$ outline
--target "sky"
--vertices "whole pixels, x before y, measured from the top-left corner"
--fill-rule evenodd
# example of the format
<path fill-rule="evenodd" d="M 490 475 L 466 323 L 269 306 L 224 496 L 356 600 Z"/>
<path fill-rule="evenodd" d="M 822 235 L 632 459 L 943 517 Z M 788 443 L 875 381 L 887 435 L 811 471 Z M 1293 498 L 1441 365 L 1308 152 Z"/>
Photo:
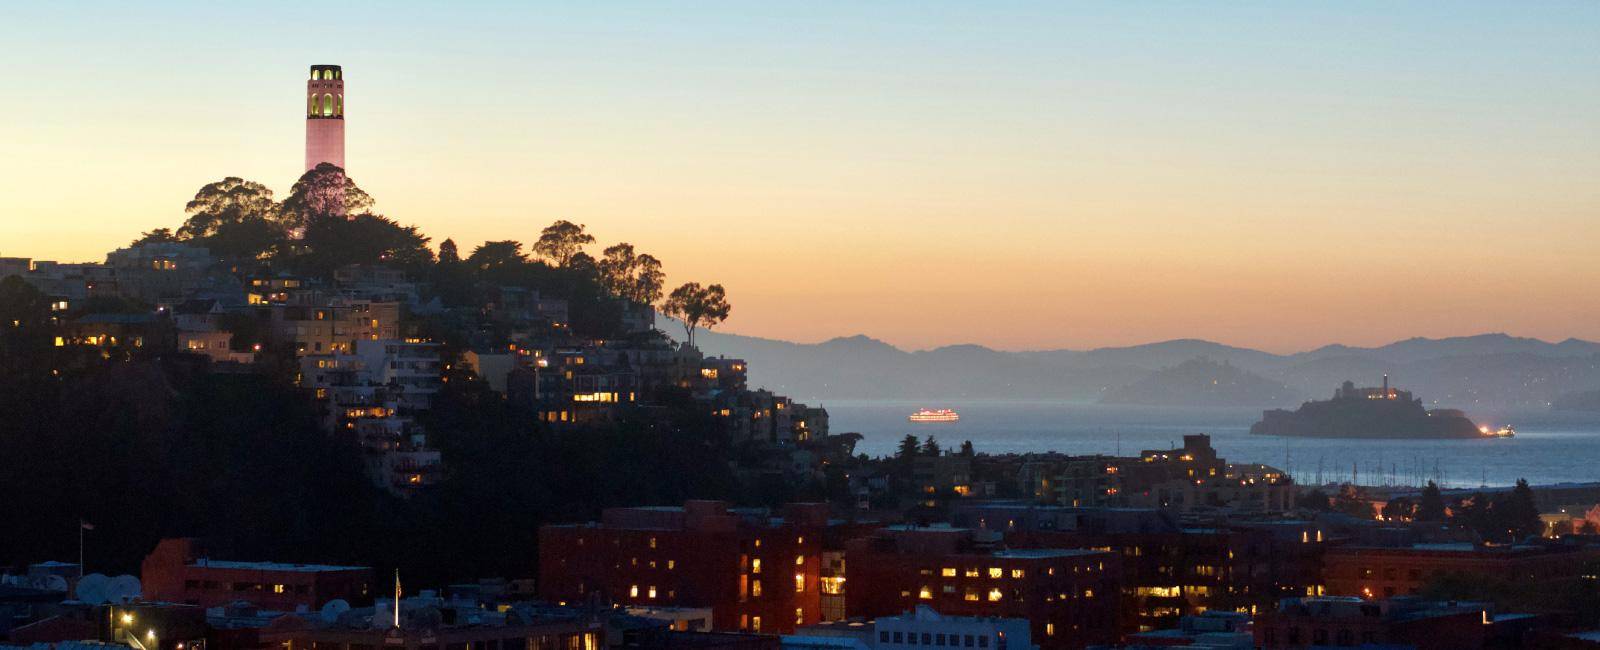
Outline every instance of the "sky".
<path fill-rule="evenodd" d="M 348 170 L 385 215 L 468 249 L 488 239 L 532 240 L 554 219 L 585 223 L 602 246 L 624 240 L 664 260 L 669 282 L 723 283 L 734 308 L 722 331 L 808 342 L 862 333 L 911 349 L 969 342 L 1011 350 L 1099 347 L 1193 337 L 1277 351 L 1500 331 L 1552 340 L 1600 336 L 1600 2 L 1073 2 L 188 3 L 0 3 L 0 249 L 0 255 L 92 262 L 150 229 L 180 225 L 183 205 L 202 184 L 232 175 L 263 182 L 283 195 L 303 168 L 303 90 L 311 63 L 344 66 Z"/>

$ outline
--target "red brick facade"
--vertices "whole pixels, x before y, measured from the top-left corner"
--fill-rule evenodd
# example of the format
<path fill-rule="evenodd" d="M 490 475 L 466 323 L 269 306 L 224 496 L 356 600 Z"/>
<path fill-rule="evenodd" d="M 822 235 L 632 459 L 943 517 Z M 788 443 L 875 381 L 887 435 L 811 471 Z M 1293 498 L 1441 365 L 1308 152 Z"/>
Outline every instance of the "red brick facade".
<path fill-rule="evenodd" d="M 372 569 L 364 567 L 219 561 L 202 558 L 196 540 L 185 538 L 164 539 L 142 562 L 141 577 L 145 599 L 212 607 L 245 601 L 267 610 L 294 611 L 298 608 L 315 609 L 336 598 L 354 602 L 370 600 L 373 581 Z"/>
<path fill-rule="evenodd" d="M 711 607 L 714 629 L 782 633 L 820 621 L 820 580 L 822 533 L 827 524 L 827 507 L 816 504 L 789 505 L 780 521 L 735 513 L 723 502 L 691 501 L 681 508 L 617 508 L 604 511 L 601 522 L 581 525 L 546 526 L 540 530 L 540 597 L 570 604 L 592 600 L 638 606 Z"/>

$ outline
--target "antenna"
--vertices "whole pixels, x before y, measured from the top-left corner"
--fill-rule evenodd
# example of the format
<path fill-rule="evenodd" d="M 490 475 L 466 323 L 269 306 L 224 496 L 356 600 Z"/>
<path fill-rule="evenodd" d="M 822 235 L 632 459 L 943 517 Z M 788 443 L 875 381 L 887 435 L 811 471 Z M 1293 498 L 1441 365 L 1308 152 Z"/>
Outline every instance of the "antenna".
<path fill-rule="evenodd" d="M 319 618 L 325 623 L 335 623 L 343 613 L 350 611 L 351 607 L 349 603 L 342 599 L 333 599 L 326 603 L 319 611 Z"/>
<path fill-rule="evenodd" d="M 76 589 L 76 596 L 79 601 L 93 605 L 103 604 L 107 602 L 107 590 L 110 580 L 107 576 L 99 573 L 93 573 L 85 576 L 79 580 Z"/>
<path fill-rule="evenodd" d="M 141 595 L 142 586 L 138 578 L 130 575 L 120 575 L 109 580 L 105 593 L 108 602 L 116 604 L 127 604 Z"/>

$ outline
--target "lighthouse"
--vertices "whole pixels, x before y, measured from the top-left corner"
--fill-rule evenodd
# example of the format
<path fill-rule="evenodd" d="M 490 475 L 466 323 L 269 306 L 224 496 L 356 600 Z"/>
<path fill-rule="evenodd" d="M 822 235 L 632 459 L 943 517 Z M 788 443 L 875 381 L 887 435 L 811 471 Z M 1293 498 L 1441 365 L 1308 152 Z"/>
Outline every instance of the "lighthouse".
<path fill-rule="evenodd" d="M 313 65 L 310 69 L 310 78 L 307 84 L 305 169 L 309 171 L 322 163 L 330 163 L 342 169 L 345 167 L 344 148 L 344 83 L 341 66 L 335 65 Z"/>

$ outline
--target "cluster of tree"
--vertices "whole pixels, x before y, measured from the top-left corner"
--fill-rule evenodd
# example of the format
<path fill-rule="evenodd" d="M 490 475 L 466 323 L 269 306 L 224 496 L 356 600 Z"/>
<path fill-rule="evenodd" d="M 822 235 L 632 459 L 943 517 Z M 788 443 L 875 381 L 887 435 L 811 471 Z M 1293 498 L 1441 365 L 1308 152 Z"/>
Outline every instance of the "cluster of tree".
<path fill-rule="evenodd" d="M 1392 498 L 1382 507 L 1381 516 L 1390 521 L 1439 523 L 1470 528 L 1486 540 L 1514 541 L 1544 532 L 1532 490 L 1525 479 L 1519 479 L 1511 491 L 1492 498 L 1481 492 L 1447 503 L 1438 485 L 1430 480 L 1415 500 L 1404 496 Z M 1301 493 L 1296 504 L 1305 509 L 1337 512 L 1368 519 L 1379 516 L 1378 511 L 1353 485 L 1343 485 L 1339 492 L 1331 497 L 1317 488 Z"/>
<path fill-rule="evenodd" d="M 133 243 L 181 242 L 202 246 L 233 268 L 251 271 L 264 267 L 323 278 L 346 264 L 381 265 L 403 269 L 434 287 L 441 300 L 456 307 L 491 300 L 479 290 L 486 286 L 525 286 L 568 300 L 576 333 L 600 338 L 617 334 L 608 326 L 619 322 L 612 297 L 647 306 L 662 301 L 665 277 L 661 261 L 625 242 L 606 247 L 598 261 L 583 250 L 596 241 L 583 225 L 560 219 L 544 229 L 531 247 L 531 258 L 518 240 L 486 241 L 463 260 L 453 239 L 441 242 L 436 260 L 426 235 L 372 212 L 375 200 L 337 167 L 325 162 L 301 176 L 281 202 L 266 185 L 232 176 L 202 187 L 186 207 L 187 219 L 175 231 L 166 227 L 145 233 Z M 691 282 L 676 288 L 660 306 L 663 313 L 682 322 L 691 345 L 697 328 L 711 328 L 727 319 L 731 309 L 722 285 L 704 286 Z"/>
<path fill-rule="evenodd" d="M 936 457 L 942 454 L 943 450 L 935 437 L 931 435 L 920 441 L 916 435 L 907 434 L 898 445 L 894 459 L 900 463 L 909 464 L 918 456 Z M 970 440 L 962 442 L 957 453 L 963 457 L 971 458 L 975 456 L 974 448 Z"/>

